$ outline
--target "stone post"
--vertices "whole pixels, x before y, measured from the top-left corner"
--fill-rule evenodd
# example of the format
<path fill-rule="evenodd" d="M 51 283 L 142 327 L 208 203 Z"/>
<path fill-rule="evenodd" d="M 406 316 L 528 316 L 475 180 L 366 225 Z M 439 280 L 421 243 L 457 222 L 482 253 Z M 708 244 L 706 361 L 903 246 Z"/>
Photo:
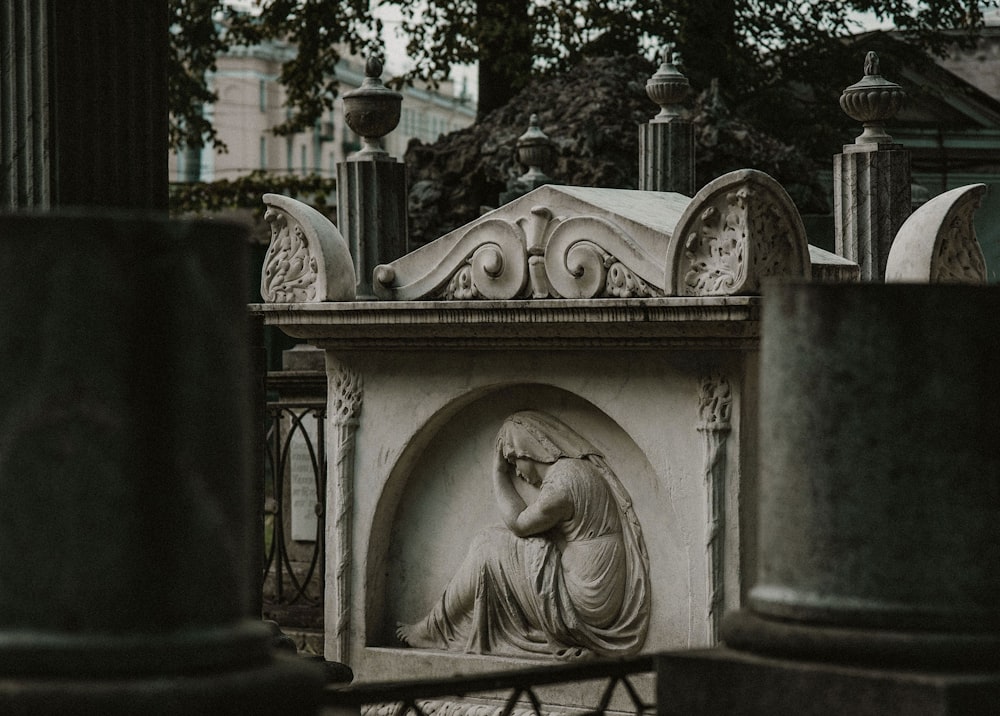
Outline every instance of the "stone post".
<path fill-rule="evenodd" d="M 252 460 L 254 430 L 244 270 L 247 247 L 243 229 L 215 222 L 195 223 L 81 213 L 44 216 L 8 216 L 0 220 L 0 268 L 7 284 L 0 294 L 0 320 L 6 331 L 0 346 L 0 655 L 0 713 L 229 714 L 315 713 L 322 671 L 300 659 L 275 657 L 270 633 L 255 611 L 259 584 Z"/>
<path fill-rule="evenodd" d="M 387 88 L 381 83 L 382 63 L 373 57 L 366 64 L 366 78 L 358 89 L 347 93 L 343 96 L 345 120 L 349 127 L 362 138 L 363 148 L 338 165 L 338 226 L 348 245 L 354 262 L 357 285 L 356 295 L 359 300 L 375 299 L 372 281 L 374 268 L 403 256 L 407 251 L 407 201 L 405 165 L 393 158 L 379 145 L 380 139 L 396 127 L 400 118 L 402 95 Z"/>
<path fill-rule="evenodd" d="M 897 84 L 885 80 L 879 73 L 878 56 L 870 51 L 866 57 L 864 79 L 844 90 L 840 100 L 841 107 L 852 118 L 864 123 L 864 131 L 853 144 L 845 145 L 843 153 L 835 155 L 833 165 L 835 236 L 835 249 L 838 254 L 858 264 L 862 281 L 884 281 L 886 263 L 893 238 L 911 211 L 911 184 L 910 153 L 892 140 L 885 130 L 884 122 L 892 118 L 902 105 L 906 95 Z"/>
<path fill-rule="evenodd" d="M 661 107 L 659 114 L 639 129 L 639 189 L 650 191 L 668 191 L 693 196 L 695 191 L 694 144 L 693 123 L 681 115 L 680 104 L 691 90 L 688 80 L 678 69 L 681 57 L 675 52 L 670 59 L 670 47 L 663 52 L 663 60 L 658 70 L 646 83 L 646 92 L 650 99 Z"/>

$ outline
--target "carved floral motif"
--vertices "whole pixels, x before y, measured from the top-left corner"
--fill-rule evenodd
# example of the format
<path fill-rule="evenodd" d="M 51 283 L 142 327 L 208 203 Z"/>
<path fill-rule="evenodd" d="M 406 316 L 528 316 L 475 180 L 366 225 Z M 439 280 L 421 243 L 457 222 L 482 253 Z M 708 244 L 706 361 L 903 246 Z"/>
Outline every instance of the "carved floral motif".
<path fill-rule="evenodd" d="M 973 219 L 986 191 L 985 184 L 972 184 L 947 191 L 935 197 L 916 210 L 902 225 L 894 238 L 886 263 L 886 282 L 915 282 L 983 284 L 987 278 L 985 261 L 976 234 Z"/>
<path fill-rule="evenodd" d="M 328 505 L 336 506 L 330 527 L 334 547 L 327 560 L 332 560 L 327 569 L 328 574 L 333 573 L 333 580 L 328 580 L 328 590 L 332 591 L 331 600 L 335 617 L 332 629 L 332 647 L 328 645 L 328 653 L 332 652 L 331 658 L 347 662 L 350 652 L 350 572 L 352 547 L 351 530 L 355 437 L 363 396 L 361 375 L 337 359 L 328 356 L 327 372 L 328 394 L 328 418 L 332 426 L 330 447 L 331 459 Z"/>
<path fill-rule="evenodd" d="M 265 194 L 263 198 L 266 208 L 264 217 L 271 227 L 271 241 L 262 267 L 260 289 L 265 302 L 293 303 L 353 300 L 356 291 L 354 266 L 346 241 L 329 219 L 313 208 L 292 198 L 276 194 Z"/>
<path fill-rule="evenodd" d="M 931 263 L 932 269 L 931 282 L 940 283 L 983 283 L 986 277 L 986 267 L 984 257 L 975 234 L 973 216 L 979 205 L 979 201 L 966 203 L 956 211 L 943 229 Z"/>
<path fill-rule="evenodd" d="M 311 255 L 309 244 L 300 225 L 289 226 L 288 216 L 284 212 L 269 208 L 265 213 L 264 220 L 271 225 L 272 238 L 266 261 L 263 268 L 261 290 L 264 300 L 270 302 L 310 302 L 316 299 L 318 278 L 316 259 Z"/>
<path fill-rule="evenodd" d="M 667 270 L 667 295 L 708 296 L 749 294 L 759 292 L 761 279 L 770 276 L 809 277 L 811 272 L 805 231 L 796 208 L 782 187 L 768 175 L 754 170 L 740 170 L 723 176 L 706 185 L 693 199 L 678 222 L 673 239 L 668 247 Z"/>
<path fill-rule="evenodd" d="M 699 385 L 699 421 L 698 430 L 704 434 L 706 443 L 704 468 L 708 524 L 706 535 L 706 545 L 708 566 L 707 579 L 708 606 L 707 615 L 709 644 L 717 643 L 721 618 L 724 608 L 725 586 L 725 562 L 724 555 L 726 512 L 725 494 L 726 474 L 725 449 L 730 426 L 732 406 L 732 391 L 729 380 L 725 376 L 716 375 L 703 378 Z"/>

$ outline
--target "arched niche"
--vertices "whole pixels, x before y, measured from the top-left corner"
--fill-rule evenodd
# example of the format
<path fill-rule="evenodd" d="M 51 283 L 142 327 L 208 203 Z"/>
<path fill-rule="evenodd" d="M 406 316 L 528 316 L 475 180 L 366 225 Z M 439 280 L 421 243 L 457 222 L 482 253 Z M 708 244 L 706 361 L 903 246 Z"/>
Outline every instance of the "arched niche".
<path fill-rule="evenodd" d="M 497 431 L 507 415 L 523 409 L 544 410 L 562 419 L 602 451 L 631 497 L 649 550 L 652 591 L 652 614 L 646 648 L 665 646 L 657 634 L 687 634 L 690 613 L 688 549 L 674 514 L 672 494 L 637 443 L 607 414 L 577 394 L 549 385 L 521 384 L 484 388 L 444 407 L 416 434 L 391 470 L 374 514 L 366 570 L 366 646 L 401 647 L 394 634 L 397 622 L 412 622 L 423 616 L 440 596 L 478 531 L 502 523 L 492 490 L 490 470 Z"/>

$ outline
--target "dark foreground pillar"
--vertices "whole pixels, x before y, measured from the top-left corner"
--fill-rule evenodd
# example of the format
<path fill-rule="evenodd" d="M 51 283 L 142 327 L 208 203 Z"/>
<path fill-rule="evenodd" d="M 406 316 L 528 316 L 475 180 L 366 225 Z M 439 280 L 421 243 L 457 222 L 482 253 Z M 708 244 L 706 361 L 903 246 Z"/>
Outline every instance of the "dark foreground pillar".
<path fill-rule="evenodd" d="M 131 217 L 49 216 L 0 218 L 0 326 L 0 634 L 0 713 L 71 713 L 132 714 L 297 714 L 314 712 L 322 676 L 302 661 L 273 656 L 270 635 L 253 612 L 254 564 L 249 360 L 242 230 L 217 223 L 183 223 Z"/>
<path fill-rule="evenodd" d="M 738 704 L 740 714 L 907 714 L 911 716 L 995 713 L 1000 689 L 1000 422 L 1000 382 L 993 377 L 1000 357 L 1000 289 L 993 287 L 929 285 L 802 285 L 771 285 L 765 292 L 762 328 L 758 572 L 745 609 L 728 616 L 722 627 L 722 641 L 735 650 L 680 656 L 665 678 L 676 680 L 702 667 L 698 684 L 687 682 L 700 702 L 676 713 L 717 715 Z"/>

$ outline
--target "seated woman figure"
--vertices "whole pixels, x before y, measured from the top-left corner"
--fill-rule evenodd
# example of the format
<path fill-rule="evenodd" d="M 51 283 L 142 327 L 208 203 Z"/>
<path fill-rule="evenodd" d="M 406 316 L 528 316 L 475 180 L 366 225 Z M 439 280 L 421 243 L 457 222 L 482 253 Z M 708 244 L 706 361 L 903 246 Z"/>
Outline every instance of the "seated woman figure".
<path fill-rule="evenodd" d="M 550 655 L 565 658 L 627 655 L 637 652 L 644 642 L 649 619 L 648 558 L 637 521 L 627 493 L 598 451 L 585 439 L 555 417 L 538 411 L 521 411 L 506 418 L 498 434 L 492 477 L 495 495 L 506 527 L 496 527 L 480 533 L 441 597 L 426 617 L 415 623 L 398 625 L 397 636 L 412 647 L 458 650 L 475 653 Z M 512 483 L 515 476 L 538 488 L 536 497 L 527 504 Z"/>

